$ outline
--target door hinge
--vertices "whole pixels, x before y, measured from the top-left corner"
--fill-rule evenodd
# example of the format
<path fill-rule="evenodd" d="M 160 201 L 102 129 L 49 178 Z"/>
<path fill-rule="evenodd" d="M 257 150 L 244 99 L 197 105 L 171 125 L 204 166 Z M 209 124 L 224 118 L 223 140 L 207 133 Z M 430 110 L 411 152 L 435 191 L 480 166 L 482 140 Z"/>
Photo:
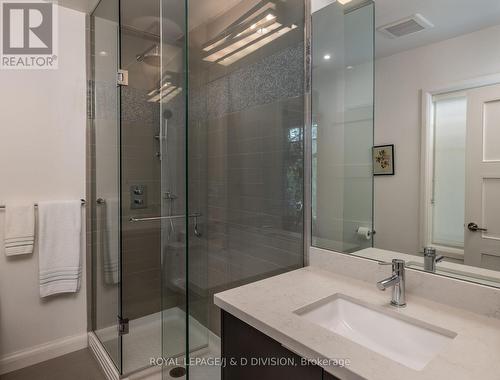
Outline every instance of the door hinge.
<path fill-rule="evenodd" d="M 128 70 L 119 69 L 117 73 L 117 84 L 121 86 L 128 86 Z"/>
<path fill-rule="evenodd" d="M 127 318 L 123 318 L 119 316 L 118 317 L 118 330 L 119 336 L 125 335 L 129 333 L 129 319 Z"/>

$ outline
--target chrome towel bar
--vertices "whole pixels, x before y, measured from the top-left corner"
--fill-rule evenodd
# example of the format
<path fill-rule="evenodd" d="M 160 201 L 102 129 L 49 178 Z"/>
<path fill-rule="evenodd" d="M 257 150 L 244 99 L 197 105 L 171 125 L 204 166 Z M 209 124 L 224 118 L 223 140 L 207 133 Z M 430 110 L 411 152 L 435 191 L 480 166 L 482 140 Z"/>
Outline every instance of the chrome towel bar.
<path fill-rule="evenodd" d="M 155 221 L 164 220 L 168 220 L 185 218 L 187 216 L 183 215 L 176 215 L 172 216 L 165 216 L 155 217 L 137 218 L 131 217 L 128 221 L 134 223 L 137 222 Z M 201 216 L 201 213 L 194 213 L 189 215 L 190 218 L 197 218 Z"/>
<path fill-rule="evenodd" d="M 85 199 L 81 199 L 82 206 L 83 205 L 87 204 L 86 203 Z M 0 205 L 0 209 L 5 209 L 6 207 L 6 205 Z M 38 204 L 36 203 L 33 205 L 36 207 L 38 207 Z"/>

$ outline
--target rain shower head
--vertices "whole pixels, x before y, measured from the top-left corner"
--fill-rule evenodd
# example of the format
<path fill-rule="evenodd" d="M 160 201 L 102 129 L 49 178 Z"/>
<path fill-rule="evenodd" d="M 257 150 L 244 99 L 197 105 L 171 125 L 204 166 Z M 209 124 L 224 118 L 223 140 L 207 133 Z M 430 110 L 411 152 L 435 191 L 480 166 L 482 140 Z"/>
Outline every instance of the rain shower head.
<path fill-rule="evenodd" d="M 156 44 L 151 47 L 141 54 L 136 56 L 137 61 L 139 62 L 143 62 L 149 65 L 156 66 L 160 66 L 161 62 L 160 57 L 161 59 L 160 49 L 159 45 Z"/>

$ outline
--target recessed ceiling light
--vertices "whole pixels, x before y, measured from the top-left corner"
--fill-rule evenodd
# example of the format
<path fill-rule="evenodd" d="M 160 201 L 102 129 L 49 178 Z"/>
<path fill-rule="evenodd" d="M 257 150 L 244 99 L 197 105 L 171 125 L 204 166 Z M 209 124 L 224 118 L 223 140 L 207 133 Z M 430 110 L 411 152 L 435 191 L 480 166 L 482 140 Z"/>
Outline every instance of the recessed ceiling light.
<path fill-rule="evenodd" d="M 106 56 L 109 54 L 105 51 L 100 51 L 99 54 L 101 56 Z"/>
<path fill-rule="evenodd" d="M 331 55 L 329 54 L 325 54 L 323 58 L 325 59 L 323 60 L 330 60 L 331 59 Z"/>
<path fill-rule="evenodd" d="M 337 0 L 340 4 L 344 5 L 350 2 L 351 1 L 353 0 Z"/>
<path fill-rule="evenodd" d="M 353 66 L 350 65 L 345 68 L 348 70 L 354 69 L 353 68 Z"/>

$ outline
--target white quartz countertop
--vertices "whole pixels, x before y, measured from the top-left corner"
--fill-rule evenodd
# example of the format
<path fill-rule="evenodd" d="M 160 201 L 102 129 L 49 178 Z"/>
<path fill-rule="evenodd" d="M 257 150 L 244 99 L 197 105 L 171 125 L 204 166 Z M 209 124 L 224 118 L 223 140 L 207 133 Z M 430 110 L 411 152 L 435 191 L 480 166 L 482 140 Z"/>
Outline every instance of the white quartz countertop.
<path fill-rule="evenodd" d="M 407 294 L 407 308 L 397 309 L 389 305 L 391 291 L 381 292 L 372 284 L 322 270 L 316 267 L 307 267 L 226 291 L 215 295 L 216 305 L 274 339 L 290 350 L 305 358 L 316 359 L 349 359 L 349 366 L 344 368 L 327 365 L 321 365 L 328 372 L 344 380 L 359 379 L 378 380 L 500 380 L 500 319 L 490 318 L 464 310 L 452 307 Z M 332 332 L 297 315 L 293 311 L 337 293 L 343 294 L 371 304 L 388 308 L 402 314 L 457 333 L 456 338 L 421 371 L 411 369 Z"/>

